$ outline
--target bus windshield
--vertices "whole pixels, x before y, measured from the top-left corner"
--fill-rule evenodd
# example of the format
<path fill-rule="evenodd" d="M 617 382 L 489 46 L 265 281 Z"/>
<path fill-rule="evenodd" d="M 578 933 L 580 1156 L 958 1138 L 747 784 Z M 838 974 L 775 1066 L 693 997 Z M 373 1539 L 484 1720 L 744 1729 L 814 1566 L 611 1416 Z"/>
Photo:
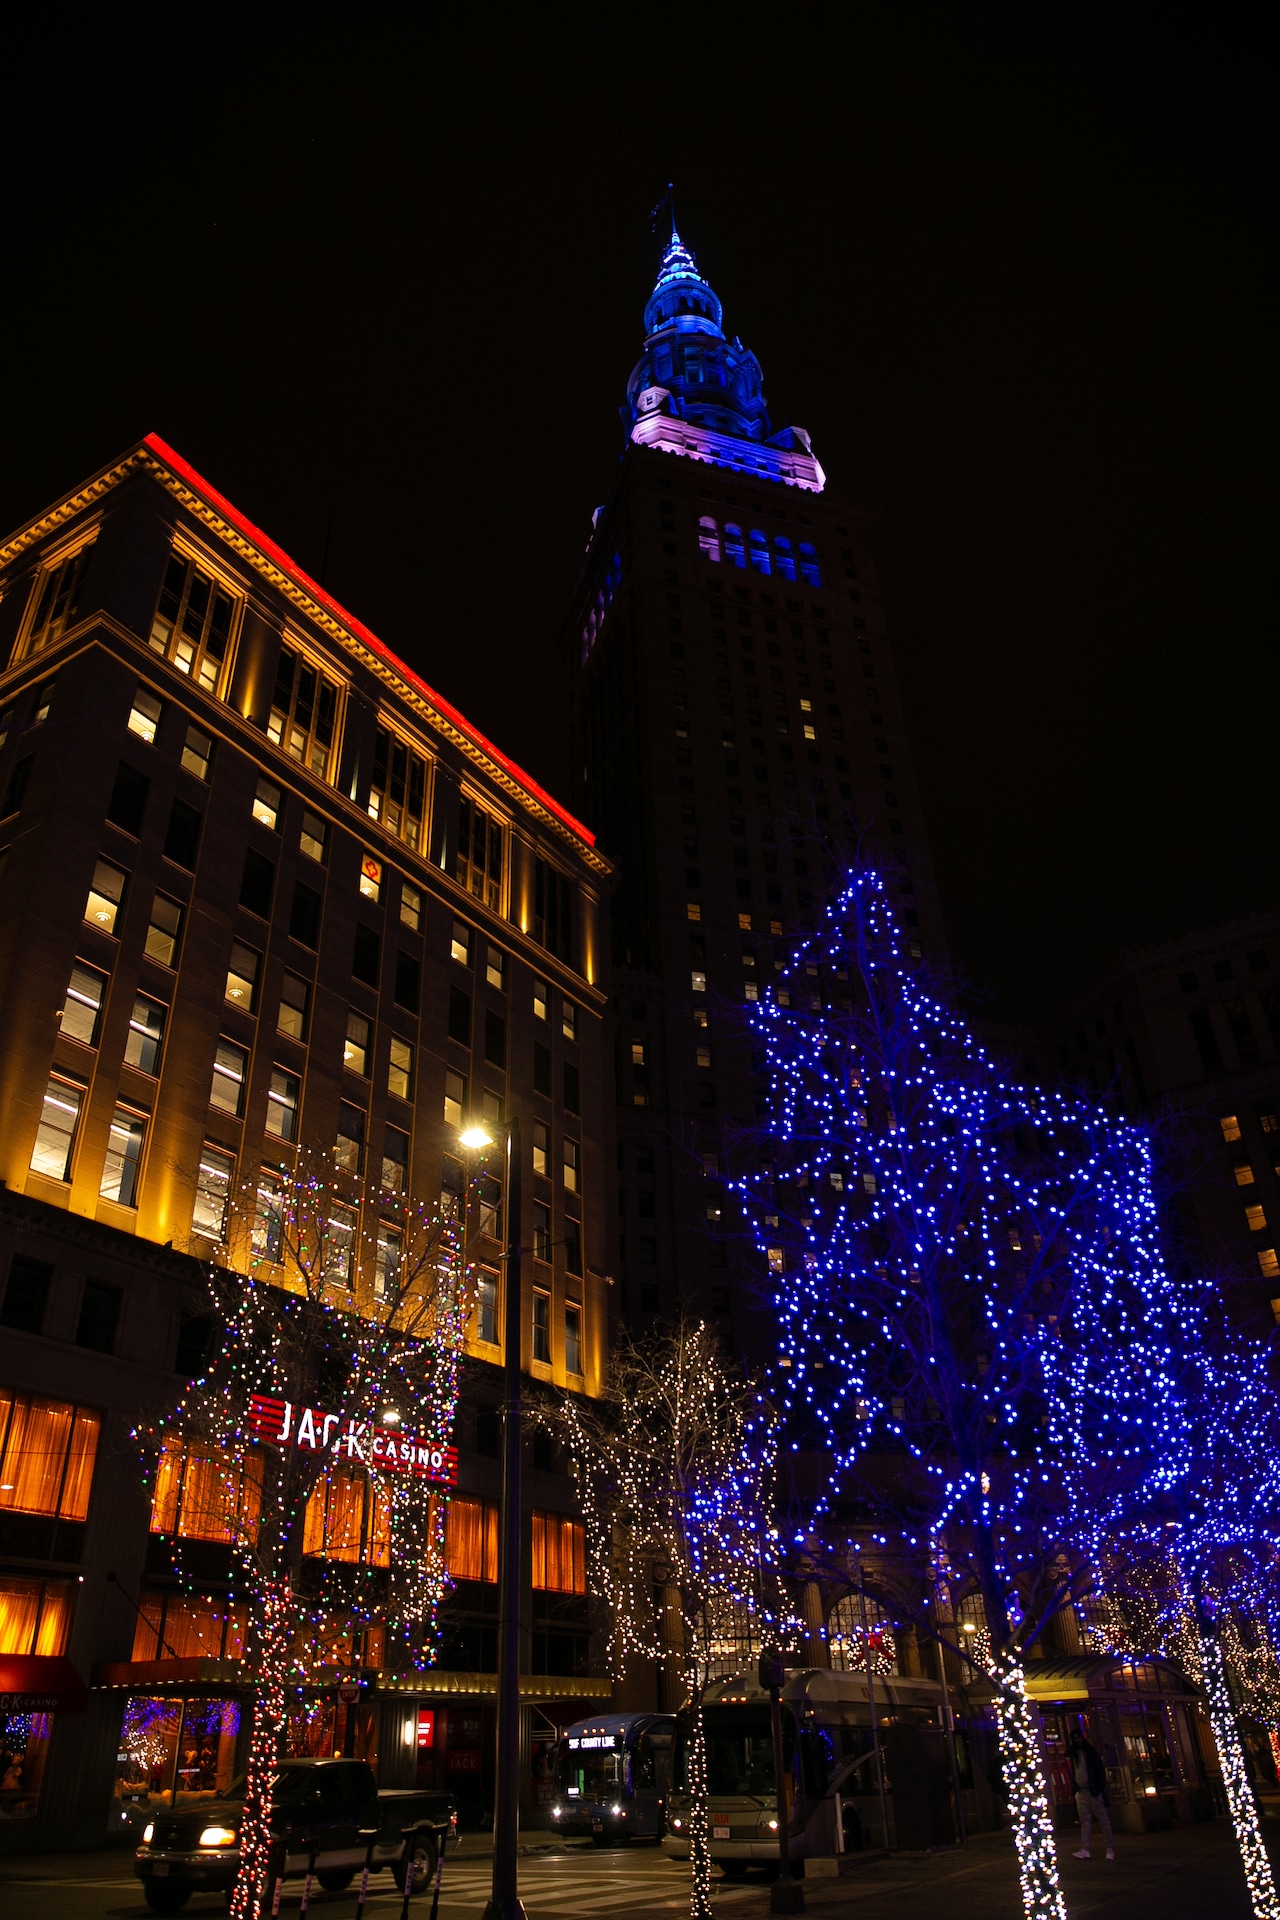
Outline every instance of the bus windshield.
<path fill-rule="evenodd" d="M 556 1762 L 555 1793 L 571 1800 L 580 1799 L 590 1801 L 618 1796 L 624 1788 L 624 1754 L 619 1750 L 569 1750 L 562 1746 Z"/>
<path fill-rule="evenodd" d="M 712 1797 L 769 1796 L 775 1792 L 772 1739 L 768 1706 L 712 1707 L 704 1708 L 703 1719 L 707 1753 L 707 1791 Z M 682 1722 L 678 1731 L 672 1782 L 679 1790 L 687 1790 L 687 1758 L 688 1726 Z M 784 1761 L 789 1764 L 794 1744 L 794 1725 L 790 1712 L 783 1710 Z"/>

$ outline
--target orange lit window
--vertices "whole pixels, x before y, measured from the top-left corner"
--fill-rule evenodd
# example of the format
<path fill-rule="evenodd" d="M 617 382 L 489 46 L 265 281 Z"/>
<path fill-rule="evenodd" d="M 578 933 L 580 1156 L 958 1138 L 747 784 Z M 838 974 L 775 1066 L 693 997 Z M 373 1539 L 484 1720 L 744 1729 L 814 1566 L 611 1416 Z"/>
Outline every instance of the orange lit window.
<path fill-rule="evenodd" d="M 390 1501 L 384 1483 L 369 1476 L 337 1470 L 316 1485 L 309 1499 L 305 1515 L 303 1555 L 383 1567 L 390 1565 Z"/>
<path fill-rule="evenodd" d="M 496 1505 L 478 1500 L 455 1497 L 449 1501 L 446 1522 L 446 1565 L 451 1578 L 496 1582 L 498 1557 L 498 1511 Z"/>
<path fill-rule="evenodd" d="M 65 554 L 48 566 L 39 579 L 25 645 L 26 655 L 32 655 L 54 644 L 63 631 L 73 626 L 78 616 L 83 579 L 94 542 L 90 540 L 70 554 Z"/>
<path fill-rule="evenodd" d="M 151 628 L 150 645 L 207 690 L 216 691 L 225 666 L 237 610 L 236 602 L 219 584 L 184 556 L 176 553 L 170 559 Z"/>
<path fill-rule="evenodd" d="M 71 1614 L 71 1584 L 67 1582 L 43 1582 L 37 1579 L 16 1579 L 0 1578 L 0 1655 L 60 1655 L 65 1651 Z"/>
<path fill-rule="evenodd" d="M 169 1593 L 143 1592 L 131 1656 L 132 1660 L 186 1659 L 196 1657 L 243 1659 L 248 1614 L 248 1603 Z"/>
<path fill-rule="evenodd" d="M 415 850 L 424 851 L 423 826 L 426 802 L 427 761 L 388 729 L 380 726 L 375 729 L 374 757 L 368 806 L 369 815 Z"/>
<path fill-rule="evenodd" d="M 157 1466 L 150 1527 L 151 1532 L 230 1543 L 242 1532 L 250 1543 L 256 1543 L 262 1494 L 263 1456 L 254 1450 L 241 1461 L 209 1444 L 194 1443 L 185 1448 L 181 1440 L 166 1441 Z"/>
<path fill-rule="evenodd" d="M 46 1514 L 79 1521 L 86 1518 L 101 1421 L 99 1414 L 45 1397 L 14 1394 L 0 1388 L 0 1511 Z"/>
<path fill-rule="evenodd" d="M 557 1514 L 535 1511 L 532 1515 L 533 1570 L 532 1585 L 534 1590 L 581 1594 L 586 1592 L 585 1563 L 585 1530 L 582 1524 Z"/>

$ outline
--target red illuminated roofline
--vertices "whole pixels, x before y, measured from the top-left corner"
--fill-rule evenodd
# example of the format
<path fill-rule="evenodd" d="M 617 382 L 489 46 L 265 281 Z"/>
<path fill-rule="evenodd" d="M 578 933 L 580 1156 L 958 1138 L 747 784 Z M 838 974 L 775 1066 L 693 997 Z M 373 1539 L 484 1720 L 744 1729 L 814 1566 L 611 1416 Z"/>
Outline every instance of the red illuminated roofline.
<path fill-rule="evenodd" d="M 512 760 L 495 746 L 454 707 L 403 662 L 373 632 L 332 597 L 157 434 L 150 433 L 143 442 L 165 465 L 199 492 L 207 502 L 259 548 L 261 552 L 417 690 L 446 718 L 467 734 L 476 745 L 588 846 L 595 846 L 595 836 Z"/>

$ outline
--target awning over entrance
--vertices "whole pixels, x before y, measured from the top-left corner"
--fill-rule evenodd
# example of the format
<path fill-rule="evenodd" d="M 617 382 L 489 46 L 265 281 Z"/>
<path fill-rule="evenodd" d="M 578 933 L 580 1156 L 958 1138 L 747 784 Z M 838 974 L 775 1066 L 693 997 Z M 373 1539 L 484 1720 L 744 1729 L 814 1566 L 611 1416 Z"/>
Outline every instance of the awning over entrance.
<path fill-rule="evenodd" d="M 0 1655 L 0 1713 L 21 1713 L 86 1712 L 88 1705 L 88 1688 L 69 1660 L 62 1656 Z"/>

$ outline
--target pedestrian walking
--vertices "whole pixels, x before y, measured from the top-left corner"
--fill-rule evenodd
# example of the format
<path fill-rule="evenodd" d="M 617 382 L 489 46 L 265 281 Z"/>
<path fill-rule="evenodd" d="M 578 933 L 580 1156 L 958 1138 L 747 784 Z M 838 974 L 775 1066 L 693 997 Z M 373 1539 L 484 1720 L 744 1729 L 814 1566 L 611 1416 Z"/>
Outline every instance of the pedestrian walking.
<path fill-rule="evenodd" d="M 1069 1744 L 1075 1790 L 1075 1797 L 1081 1825 L 1082 1846 L 1076 1851 L 1075 1858 L 1090 1859 L 1093 1821 L 1096 1817 L 1102 1826 L 1106 1841 L 1106 1858 L 1114 1861 L 1113 1831 L 1110 1815 L 1105 1766 L 1100 1755 L 1090 1742 L 1077 1733 L 1072 1735 Z"/>

